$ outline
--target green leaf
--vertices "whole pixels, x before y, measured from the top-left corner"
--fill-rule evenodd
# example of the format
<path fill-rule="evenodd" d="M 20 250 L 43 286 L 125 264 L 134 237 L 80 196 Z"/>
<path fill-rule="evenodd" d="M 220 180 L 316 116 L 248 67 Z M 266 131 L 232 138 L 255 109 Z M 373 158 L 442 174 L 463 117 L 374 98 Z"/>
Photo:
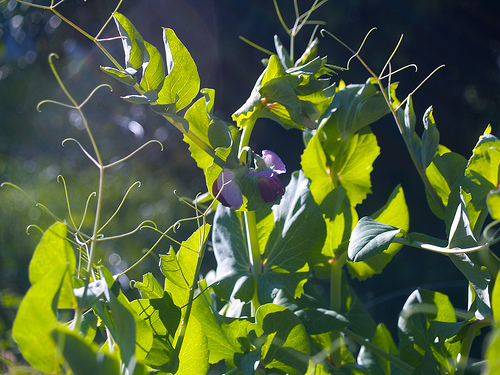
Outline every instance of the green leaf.
<path fill-rule="evenodd" d="M 205 224 L 197 229 L 187 240 L 182 242 L 180 249 L 176 254 L 171 246 L 168 254 L 164 255 L 160 255 L 160 268 L 165 278 L 165 291 L 171 295 L 175 305 L 181 307 L 187 304 L 189 299 L 189 292 L 194 282 L 195 272 L 199 257 L 199 253 L 210 231 L 210 224 Z"/>
<path fill-rule="evenodd" d="M 174 305 L 173 301 L 166 292 L 161 298 L 143 299 L 138 299 L 131 302 L 130 306 L 137 314 L 151 329 L 153 333 L 153 341 L 150 349 L 142 362 L 149 366 L 160 367 L 167 364 L 171 359 L 174 350 L 172 344 L 175 333 L 179 325 L 181 314 L 180 308 Z"/>
<path fill-rule="evenodd" d="M 487 198 L 487 202 L 488 210 L 492 218 L 492 219 L 496 220 L 500 219 L 500 190 L 499 188 L 495 188 L 488 193 Z"/>
<path fill-rule="evenodd" d="M 363 201 L 371 190 L 370 174 L 373 169 L 373 163 L 378 156 L 380 151 L 375 135 L 367 127 L 358 133 L 344 139 L 340 135 L 334 123 L 328 123 L 324 126 L 319 128 L 315 135 L 310 140 L 301 158 L 301 165 L 305 174 L 311 181 L 311 191 L 317 203 L 321 203 L 328 193 L 340 185 L 346 190 L 350 203 L 354 207 Z"/>
<path fill-rule="evenodd" d="M 473 151 L 473 154 L 469 160 L 465 173 L 465 179 L 463 185 L 464 190 L 471 194 L 472 200 L 471 202 L 475 211 L 480 212 L 486 208 L 486 199 L 490 191 L 499 185 L 500 179 L 499 175 L 500 161 L 500 139 L 488 133 L 489 129 L 480 138 Z M 469 211 L 471 217 L 474 213 Z"/>
<path fill-rule="evenodd" d="M 345 328 L 349 325 L 349 321 L 342 315 L 334 311 L 321 308 L 314 309 L 310 308 L 304 310 L 300 310 L 295 313 L 300 319 L 302 323 L 305 327 L 309 335 L 315 335 Z"/>
<path fill-rule="evenodd" d="M 485 357 L 486 361 L 485 365 L 484 374 L 490 374 L 492 375 L 498 373 L 500 370 L 500 329 L 496 328 L 492 333 L 489 339 L 489 343 L 487 348 Z"/>
<path fill-rule="evenodd" d="M 421 157 L 422 159 L 421 164 L 423 168 L 427 168 L 434 158 L 436 154 L 438 148 L 439 142 L 439 132 L 436 126 L 432 111 L 432 107 L 429 107 L 424 115 L 423 121 L 424 127 L 424 131 L 422 135 L 422 146 Z"/>
<path fill-rule="evenodd" d="M 498 274 L 495 280 L 491 298 L 491 306 L 493 314 L 494 319 L 498 322 L 500 322 L 500 282 L 498 277 L 499 275 Z"/>
<path fill-rule="evenodd" d="M 475 315 L 477 319 L 483 319 L 491 314 L 491 305 L 489 291 L 489 286 L 491 279 L 491 275 L 487 268 L 482 262 L 481 255 L 477 253 L 448 254 L 454 264 L 462 273 L 467 279 L 471 285 L 475 293 L 476 309 Z"/>
<path fill-rule="evenodd" d="M 426 175 L 432 187 L 439 197 L 444 207 L 448 206 L 449 199 L 452 189 L 455 184 L 463 175 L 467 162 L 465 158 L 459 154 L 452 152 L 444 146 L 438 145 L 437 153 L 432 161 L 426 169 Z M 444 215 L 426 190 L 426 195 L 429 206 L 434 214 L 440 219 L 444 219 Z"/>
<path fill-rule="evenodd" d="M 60 266 L 67 266 L 68 267 L 58 295 L 58 308 L 76 308 L 76 300 L 73 293 L 71 280 L 75 271 L 76 264 L 76 260 L 74 252 L 66 238 L 67 232 L 67 228 L 65 224 L 58 222 L 47 229 L 36 248 L 29 266 L 29 278 L 32 285 L 36 284 L 39 280 L 43 279 L 47 273 Z"/>
<path fill-rule="evenodd" d="M 377 222 L 393 226 L 399 228 L 405 232 L 409 230 L 409 214 L 403 190 L 401 186 L 397 186 L 392 193 L 387 202 L 383 207 L 371 216 Z M 347 262 L 347 266 L 352 276 L 362 280 L 382 272 L 385 266 L 391 261 L 393 256 L 401 249 L 402 245 L 395 243 L 391 243 L 388 248 L 381 253 L 371 257 L 364 261 L 358 261 L 355 263 Z"/>
<path fill-rule="evenodd" d="M 415 290 L 408 298 L 402 310 L 398 322 L 400 347 L 400 359 L 417 368 L 416 373 L 439 373 L 446 372 L 453 373 L 455 366 L 454 359 L 456 359 L 460 349 L 460 342 L 451 343 L 439 337 L 430 325 L 430 321 L 447 322 L 454 323 L 456 320 L 454 309 L 447 296 L 441 293 L 424 290 Z"/>
<path fill-rule="evenodd" d="M 378 89 L 376 85 L 375 86 L 370 79 L 364 84 L 351 84 L 340 90 L 335 94 L 331 103 L 318 121 L 320 126 L 335 127 L 342 136 L 352 135 L 372 123 L 389 113 L 389 109 L 382 94 Z"/>
<path fill-rule="evenodd" d="M 154 299 L 163 298 L 164 292 L 163 288 L 155 278 L 153 274 L 149 272 L 143 275 L 143 282 L 134 282 L 132 287 L 139 289 L 141 294 L 142 298 L 149 299 Z"/>
<path fill-rule="evenodd" d="M 370 374 L 391 374 L 391 363 L 371 351 L 368 347 L 362 346 L 357 357 L 357 363 L 365 369 Z M 398 356 L 398 351 L 390 332 L 386 326 L 382 323 L 377 326 L 375 334 L 371 342 L 386 352 Z"/>
<path fill-rule="evenodd" d="M 264 268 L 261 278 L 258 282 L 259 294 L 259 300 L 263 303 L 272 301 L 269 291 L 279 286 L 287 288 L 291 295 L 300 296 L 301 292 L 296 289 L 299 285 L 301 278 L 307 277 L 307 261 L 315 256 L 320 252 L 326 237 L 326 229 L 321 210 L 314 200 L 309 189 L 309 182 L 301 172 L 294 172 L 283 197 L 279 205 L 273 206 L 274 220 L 274 227 L 267 241 L 266 247 L 262 256 Z M 298 276 L 297 273 L 304 273 Z"/>
<path fill-rule="evenodd" d="M 247 101 L 232 115 L 232 119 L 237 122 L 239 128 L 241 129 L 245 127 L 250 123 L 254 123 L 259 116 L 262 106 L 260 89 L 266 85 L 270 81 L 275 78 L 281 77 L 285 75 L 284 69 L 276 55 L 272 55 L 264 71 L 257 80 Z"/>
<path fill-rule="evenodd" d="M 301 165 L 305 175 L 311 182 L 310 186 L 311 192 L 317 204 L 321 204 L 323 200 L 337 185 L 337 183 L 331 175 L 331 170 L 328 165 L 326 155 L 321 143 L 322 130 L 318 129 L 313 137 L 309 141 L 301 157 Z"/>
<path fill-rule="evenodd" d="M 192 314 L 203 326 L 203 331 L 207 338 L 209 349 L 209 363 L 215 363 L 224 360 L 232 366 L 235 366 L 234 359 L 235 353 L 242 353 L 250 348 L 250 343 L 247 337 L 247 327 L 251 322 L 246 319 L 235 319 L 222 316 L 213 310 L 206 298 L 209 298 L 208 292 L 204 294 L 195 300 L 193 306 Z"/>
<path fill-rule="evenodd" d="M 86 343 L 82 338 L 73 331 L 69 330 L 63 326 L 57 325 L 53 333 L 53 337 L 58 347 L 71 369 L 73 374 L 78 375 L 86 375 L 90 374 L 97 375 L 117 375 L 121 374 L 120 369 L 120 365 L 115 357 L 103 353 L 95 343 Z"/>
<path fill-rule="evenodd" d="M 144 42 L 144 46 L 148 56 L 145 60 L 143 67 L 144 70 L 140 84 L 141 88 L 145 91 L 154 90 L 158 89 L 158 88 L 163 81 L 165 77 L 165 68 L 162 56 L 156 48 L 152 45 L 145 41 Z"/>
<path fill-rule="evenodd" d="M 147 104 L 155 102 L 158 100 L 158 95 L 156 91 L 154 90 L 150 90 L 148 91 L 147 91 L 143 94 L 135 94 L 131 95 L 123 96 L 121 98 L 126 101 L 135 104 Z"/>
<path fill-rule="evenodd" d="M 158 104 L 166 104 L 176 102 L 176 111 L 179 111 L 189 105 L 199 91 L 200 85 L 200 80 L 196 65 L 189 52 L 178 38 L 173 30 L 164 27 L 163 38 L 166 52 L 166 65 L 168 74 L 165 78 L 161 89 L 158 93 Z"/>
<path fill-rule="evenodd" d="M 233 298 L 237 298 L 242 301 L 247 302 L 251 300 L 254 294 L 253 276 L 251 272 L 251 263 L 242 224 L 236 212 L 219 204 L 217 208 L 214 219 L 214 227 L 212 239 L 215 257 L 217 262 L 216 277 L 217 282 L 212 286 L 218 296 L 227 301 Z"/>
<path fill-rule="evenodd" d="M 112 335 L 119 348 L 121 359 L 125 367 L 130 370 L 134 367 L 136 362 L 144 359 L 152 346 L 153 340 L 153 333 L 150 327 L 143 321 L 132 307 L 127 299 L 119 288 L 119 284 L 115 282 L 112 275 L 102 265 L 99 269 L 101 278 L 100 279 L 106 286 L 104 293 L 105 298 L 109 305 L 110 314 L 106 314 L 96 303 L 97 312 Z"/>
<path fill-rule="evenodd" d="M 55 342 L 50 333 L 57 323 L 57 320 L 55 312 L 56 300 L 67 273 L 68 264 L 59 264 L 48 271 L 43 278 L 38 280 L 28 291 L 24 297 L 20 305 L 13 325 L 12 334 L 24 358 L 34 367 L 46 373 L 57 373 L 60 367 L 61 359 L 56 348 Z"/>
<path fill-rule="evenodd" d="M 179 365 L 174 375 L 182 375 L 205 374 L 208 372 L 209 364 L 209 350 L 207 338 L 204 332 L 204 328 L 200 322 L 195 318 L 189 320 L 186 331 L 182 347 L 181 347 L 179 355 Z"/>
<path fill-rule="evenodd" d="M 379 254 L 388 248 L 392 241 L 398 234 L 402 233 L 402 230 L 393 226 L 377 222 L 369 217 L 363 217 L 357 223 L 351 235 L 348 250 L 348 259 L 354 262 L 362 261 Z"/>
<path fill-rule="evenodd" d="M 137 80 L 135 76 L 137 72 L 137 70 L 133 68 L 126 68 L 126 69 L 122 71 L 112 67 L 104 67 L 100 66 L 101 70 L 105 73 L 117 80 L 125 84 L 130 86 L 134 86 L 136 84 Z"/>
<path fill-rule="evenodd" d="M 277 54 L 283 67 L 287 69 L 291 67 L 292 66 L 292 62 L 290 58 L 290 56 L 288 52 L 277 35 L 275 35 L 274 38 L 274 42 Z"/>
<path fill-rule="evenodd" d="M 117 12 L 115 12 L 113 16 L 119 32 L 122 42 L 125 55 L 125 60 L 126 68 L 130 68 L 139 69 L 142 65 L 144 61 L 145 53 L 144 40 L 132 23 L 123 15 Z"/>
<path fill-rule="evenodd" d="M 262 338 L 265 338 L 265 342 L 262 347 L 260 365 L 269 368 L 280 370 L 291 375 L 296 375 L 303 374 L 307 371 L 309 358 L 309 341 L 304 327 L 298 317 L 285 307 L 272 304 L 267 304 L 259 307 L 256 313 L 256 323 L 248 326 L 248 331 L 256 330 L 256 333 L 262 332 Z"/>

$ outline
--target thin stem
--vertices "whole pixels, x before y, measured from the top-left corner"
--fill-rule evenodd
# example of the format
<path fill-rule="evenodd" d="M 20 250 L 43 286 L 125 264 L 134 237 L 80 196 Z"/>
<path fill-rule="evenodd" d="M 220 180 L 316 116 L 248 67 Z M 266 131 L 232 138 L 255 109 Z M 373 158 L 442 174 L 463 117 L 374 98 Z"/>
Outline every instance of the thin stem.
<path fill-rule="evenodd" d="M 252 260 L 252 273 L 254 281 L 254 294 L 252 300 L 252 316 L 255 316 L 256 311 L 260 305 L 258 298 L 258 280 L 262 272 L 262 265 L 260 252 L 259 245 L 257 227 L 256 216 L 254 211 L 245 211 L 244 214 L 246 227 L 247 243 L 249 250 L 249 254 Z"/>
<path fill-rule="evenodd" d="M 348 329 L 341 329 L 343 333 L 354 341 L 370 350 L 382 358 L 388 361 L 402 370 L 410 374 L 414 373 L 415 368 L 412 366 L 393 355 L 383 350 L 376 345 L 372 343 L 368 340 Z"/>

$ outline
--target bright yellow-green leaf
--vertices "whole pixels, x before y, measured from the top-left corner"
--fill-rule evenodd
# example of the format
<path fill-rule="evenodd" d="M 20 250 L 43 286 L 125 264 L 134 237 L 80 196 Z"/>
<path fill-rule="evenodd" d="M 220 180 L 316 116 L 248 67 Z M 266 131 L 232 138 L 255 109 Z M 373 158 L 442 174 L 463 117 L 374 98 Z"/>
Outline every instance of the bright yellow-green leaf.
<path fill-rule="evenodd" d="M 74 252 L 66 238 L 67 228 L 65 224 L 59 222 L 52 225 L 44 234 L 36 248 L 29 266 L 29 276 L 31 284 L 33 285 L 43 278 L 54 269 L 62 265 L 67 266 L 67 268 L 58 298 L 58 308 L 72 308 L 76 307 L 76 300 L 73 294 L 71 279 L 74 273 L 76 265 L 76 261 Z"/>
<path fill-rule="evenodd" d="M 39 280 L 29 289 L 19 307 L 13 327 L 13 335 L 25 359 L 34 367 L 46 373 L 56 373 L 59 371 L 61 360 L 52 337 L 51 332 L 57 321 L 54 309 L 54 299 L 60 289 L 64 279 L 67 274 L 67 264 L 60 264 L 55 267 L 51 268 L 43 278 Z"/>

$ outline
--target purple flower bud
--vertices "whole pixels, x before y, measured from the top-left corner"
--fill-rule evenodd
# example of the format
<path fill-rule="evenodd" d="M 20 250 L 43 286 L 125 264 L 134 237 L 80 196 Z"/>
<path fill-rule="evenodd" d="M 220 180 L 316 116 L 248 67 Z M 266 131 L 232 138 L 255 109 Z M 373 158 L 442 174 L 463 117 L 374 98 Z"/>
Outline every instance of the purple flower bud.
<path fill-rule="evenodd" d="M 218 177 L 214 182 L 212 188 L 213 196 L 217 198 L 217 200 L 225 206 L 236 210 L 240 208 L 243 203 L 243 198 L 241 190 L 238 184 L 235 179 L 235 173 L 228 169 L 224 168 L 221 172 Z"/>
<path fill-rule="evenodd" d="M 284 195 L 285 191 L 285 187 L 281 181 L 276 175 L 272 177 L 259 177 L 258 184 L 261 195 L 265 203 L 273 202 L 277 200 Z"/>

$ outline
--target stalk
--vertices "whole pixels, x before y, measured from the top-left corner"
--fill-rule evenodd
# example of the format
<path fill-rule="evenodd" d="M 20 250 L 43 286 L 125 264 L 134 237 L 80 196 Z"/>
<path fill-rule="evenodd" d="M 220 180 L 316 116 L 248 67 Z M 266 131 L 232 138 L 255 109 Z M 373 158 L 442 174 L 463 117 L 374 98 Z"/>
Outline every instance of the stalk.
<path fill-rule="evenodd" d="M 252 260 L 252 273 L 254 281 L 254 293 L 251 304 L 252 310 L 252 316 L 255 316 L 256 311 L 260 305 L 258 298 L 258 280 L 261 274 L 262 269 L 262 265 L 259 246 L 255 211 L 245 211 L 244 213 L 246 229 L 247 238 L 247 242 L 249 250 L 249 254 Z"/>

